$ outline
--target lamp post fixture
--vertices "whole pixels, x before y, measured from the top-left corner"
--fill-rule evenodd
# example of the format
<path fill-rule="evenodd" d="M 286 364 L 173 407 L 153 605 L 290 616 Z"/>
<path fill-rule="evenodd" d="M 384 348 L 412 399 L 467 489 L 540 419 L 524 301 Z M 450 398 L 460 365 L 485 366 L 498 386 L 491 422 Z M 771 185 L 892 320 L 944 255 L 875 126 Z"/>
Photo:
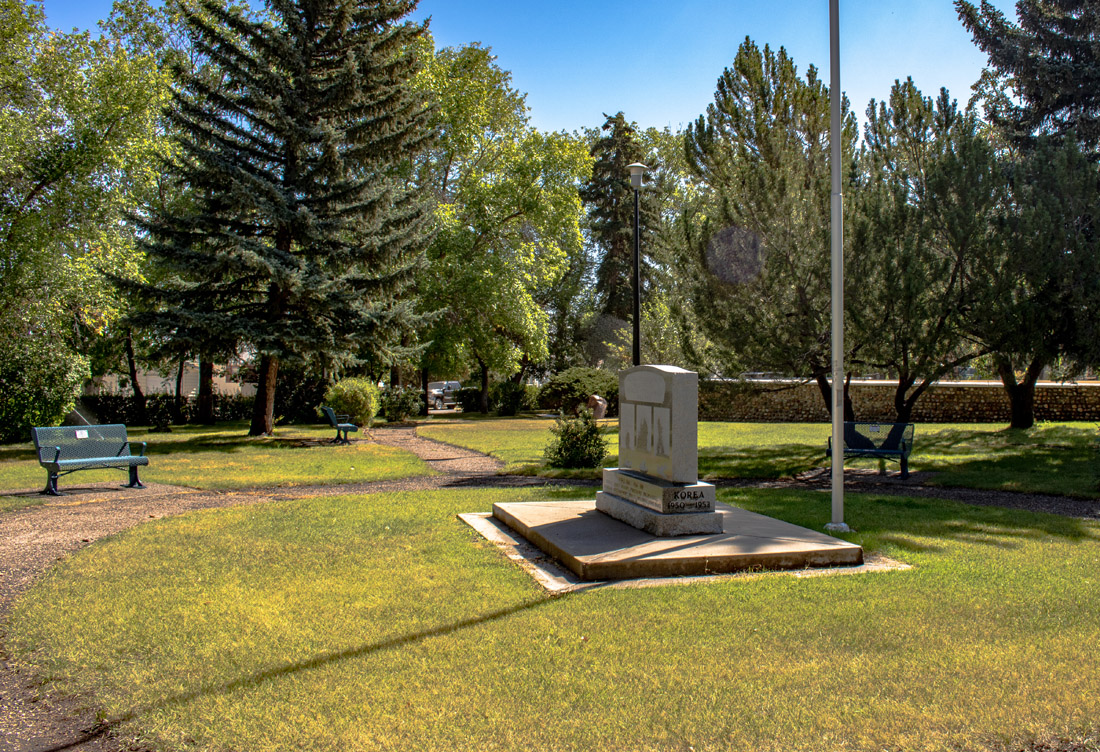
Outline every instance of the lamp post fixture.
<path fill-rule="evenodd" d="M 633 297 L 633 331 L 632 354 L 633 366 L 640 366 L 640 244 L 639 221 L 639 192 L 641 188 L 644 172 L 649 168 L 645 165 L 640 163 L 633 163 L 628 166 L 634 198 L 633 251 L 633 266 L 632 275 Z"/>

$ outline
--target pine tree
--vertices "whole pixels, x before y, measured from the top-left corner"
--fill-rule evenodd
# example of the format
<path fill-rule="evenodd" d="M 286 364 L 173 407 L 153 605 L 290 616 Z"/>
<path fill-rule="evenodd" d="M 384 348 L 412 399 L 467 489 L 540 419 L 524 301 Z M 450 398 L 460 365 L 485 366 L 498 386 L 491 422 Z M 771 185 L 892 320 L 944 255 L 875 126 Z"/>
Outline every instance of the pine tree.
<path fill-rule="evenodd" d="M 627 122 L 622 111 L 607 117 L 602 129 L 604 134 L 595 140 L 590 151 L 595 160 L 591 179 L 581 188 L 581 197 L 589 213 L 592 240 L 598 249 L 597 292 L 601 300 L 603 313 L 624 322 L 631 320 L 633 295 L 632 277 L 633 261 L 633 196 L 628 167 L 632 163 L 647 163 L 652 167 L 653 157 L 646 154 L 638 137 L 636 124 Z M 639 221 L 641 237 L 641 274 L 643 294 L 651 286 L 650 253 L 654 247 L 654 237 L 660 221 L 659 198 L 653 191 L 641 190 L 639 200 Z"/>
<path fill-rule="evenodd" d="M 409 84 L 419 67 L 413 44 L 425 27 L 400 20 L 416 6 L 415 0 L 270 0 L 269 17 L 261 21 L 211 0 L 203 0 L 197 9 L 182 8 L 196 50 L 219 66 L 224 78 L 218 84 L 180 70 L 181 87 L 169 116 L 181 132 L 181 154 L 171 169 L 195 197 L 189 207 L 162 210 L 141 222 L 149 234 L 146 250 L 164 282 L 143 292 L 161 305 L 154 322 L 210 344 L 239 343 L 259 356 L 259 383 L 250 435 L 272 432 L 276 379 L 281 359 L 316 358 L 330 364 L 353 364 L 358 355 L 387 361 L 401 356 L 400 333 L 418 325 L 411 301 L 402 297 L 422 259 L 428 218 L 418 195 L 407 188 L 400 168 L 431 139 L 426 108 Z"/>
<path fill-rule="evenodd" d="M 1082 145 L 1096 157 L 1100 150 L 1100 6 L 1093 0 L 1020 0 L 1016 3 L 1019 25 L 1012 23 L 987 0 L 976 6 L 966 0 L 956 0 L 955 4 L 960 18 L 980 48 L 988 54 L 991 65 L 1019 95 L 1020 101 L 1015 103 L 1006 97 L 999 98 L 999 105 L 990 112 L 994 121 L 1017 139 L 1029 140 L 1039 133 L 1062 135 L 1075 132 Z"/>

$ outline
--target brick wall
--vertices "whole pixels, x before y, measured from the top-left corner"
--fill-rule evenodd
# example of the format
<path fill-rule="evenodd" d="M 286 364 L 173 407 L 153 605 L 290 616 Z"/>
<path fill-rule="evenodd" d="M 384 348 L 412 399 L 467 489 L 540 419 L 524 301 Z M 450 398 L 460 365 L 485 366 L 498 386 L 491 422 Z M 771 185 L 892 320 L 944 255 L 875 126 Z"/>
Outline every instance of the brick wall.
<path fill-rule="evenodd" d="M 699 420 L 762 422 L 823 422 L 829 419 L 817 383 L 801 384 L 779 381 L 754 381 L 746 385 L 729 382 L 701 381 L 699 388 Z M 912 418 L 914 422 L 1010 422 L 1009 400 L 1000 382 L 971 382 L 939 382 L 928 389 L 916 403 Z M 1041 382 L 1036 386 L 1035 415 L 1037 420 L 1100 420 L 1100 383 L 1061 384 L 1054 382 Z M 852 381 L 850 392 L 857 420 L 892 421 L 896 415 L 893 405 L 895 383 L 882 381 Z"/>

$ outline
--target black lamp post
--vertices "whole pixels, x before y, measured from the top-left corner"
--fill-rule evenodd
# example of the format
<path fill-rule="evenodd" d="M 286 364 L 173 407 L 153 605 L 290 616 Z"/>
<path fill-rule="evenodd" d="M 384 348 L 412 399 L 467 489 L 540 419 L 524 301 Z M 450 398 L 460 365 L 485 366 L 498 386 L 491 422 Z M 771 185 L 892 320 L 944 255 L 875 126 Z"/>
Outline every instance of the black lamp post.
<path fill-rule="evenodd" d="M 634 236 L 632 281 L 633 289 L 633 366 L 640 366 L 640 244 L 639 221 L 639 191 L 642 185 L 643 173 L 648 169 L 646 165 L 638 163 L 628 165 L 634 197 L 634 223 L 633 232 Z"/>

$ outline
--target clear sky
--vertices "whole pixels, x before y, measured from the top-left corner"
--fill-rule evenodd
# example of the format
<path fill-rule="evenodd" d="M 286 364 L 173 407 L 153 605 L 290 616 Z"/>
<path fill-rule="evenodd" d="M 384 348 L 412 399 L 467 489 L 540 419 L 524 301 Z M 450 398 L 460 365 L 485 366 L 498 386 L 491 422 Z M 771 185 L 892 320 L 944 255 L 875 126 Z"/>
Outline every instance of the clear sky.
<path fill-rule="evenodd" d="M 422 0 L 414 18 L 431 17 L 431 30 L 439 47 L 476 42 L 492 47 L 502 67 L 512 72 L 515 88 L 528 94 L 532 123 L 543 130 L 571 130 L 602 125 L 603 115 L 621 110 L 638 125 L 679 128 L 696 119 L 713 99 L 717 78 L 732 62 L 738 47 L 747 35 L 761 45 L 784 46 L 802 72 L 812 63 L 829 82 L 828 0 Z M 986 61 L 957 18 L 951 0 L 840 0 L 841 85 L 861 117 L 870 98 L 886 98 L 893 80 L 910 76 L 926 95 L 933 96 L 944 86 L 963 104 Z M 45 0 L 46 19 L 55 29 L 90 28 L 110 11 L 110 0 Z M 1014 18 L 1012 0 L 995 0 L 993 4 Z"/>

